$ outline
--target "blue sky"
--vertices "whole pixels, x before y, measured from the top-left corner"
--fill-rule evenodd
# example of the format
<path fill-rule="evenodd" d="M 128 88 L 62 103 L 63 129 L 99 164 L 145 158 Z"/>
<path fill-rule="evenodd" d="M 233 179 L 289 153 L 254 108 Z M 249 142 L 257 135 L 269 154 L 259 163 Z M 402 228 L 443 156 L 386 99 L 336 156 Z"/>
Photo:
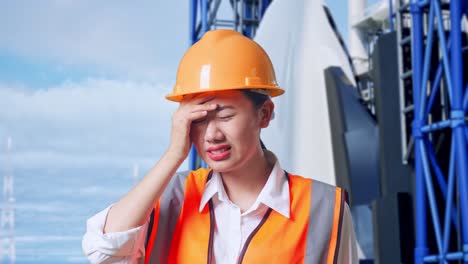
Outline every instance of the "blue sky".
<path fill-rule="evenodd" d="M 0 79 L 0 141 L 3 147 L 6 136 L 12 135 L 14 149 L 13 162 L 15 166 L 32 168 L 37 167 L 78 166 L 132 166 L 132 162 L 145 163 L 147 168 L 161 154 L 168 139 L 168 130 L 171 112 L 176 106 L 163 100 L 163 95 L 170 91 L 178 62 L 188 44 L 188 5 L 181 5 L 174 1 L 139 1 L 139 5 L 126 1 L 113 1 L 111 6 L 108 2 L 52 0 L 48 1 L 1 1 L 0 6 Z"/>
<path fill-rule="evenodd" d="M 110 79 L 132 79 L 158 81 L 170 84 L 173 80 L 178 61 L 187 46 L 188 24 L 188 6 L 168 1 L 143 1 L 137 6 L 121 1 L 113 2 L 113 8 L 109 10 L 109 5 L 88 1 L 47 1 L 43 2 L 29 1 L 5 1 L 0 4 L 1 23 L 0 32 L 3 40 L 0 44 L 0 83 L 17 85 L 30 89 L 44 89 L 61 84 L 66 81 L 79 82 L 89 78 Z M 326 0 L 328 5 L 345 39 L 347 35 L 347 0 Z"/>
<path fill-rule="evenodd" d="M 80 166 L 90 163 L 103 166 L 132 166 L 132 162 L 148 167 L 161 155 L 169 138 L 170 114 L 177 106 L 164 100 L 162 96 L 170 91 L 174 80 L 177 64 L 188 45 L 188 1 L 139 1 L 137 5 L 129 1 L 98 2 L 89 0 L 77 1 L 64 0 L 36 1 L 1 1 L 0 6 L 0 94 L 0 104 L 3 109 L 0 113 L 0 144 L 4 145 L 4 138 L 11 135 L 14 143 L 14 164 L 19 167 Z M 345 40 L 347 36 L 347 0 L 328 0 L 327 3 Z"/>
<path fill-rule="evenodd" d="M 124 1 L 113 1 L 111 6 L 103 2 L 87 1 L 68 1 L 3 1 L 0 5 L 0 33 L 2 37 L 0 44 L 1 71 L 0 80 L 4 81 L 25 83 L 34 88 L 42 88 L 59 84 L 64 80 L 79 81 L 89 77 L 96 78 L 161 80 L 173 75 L 178 59 L 176 55 L 183 53 L 187 43 L 187 22 L 188 6 L 175 3 L 169 4 L 164 1 L 140 1 L 138 5 Z"/>

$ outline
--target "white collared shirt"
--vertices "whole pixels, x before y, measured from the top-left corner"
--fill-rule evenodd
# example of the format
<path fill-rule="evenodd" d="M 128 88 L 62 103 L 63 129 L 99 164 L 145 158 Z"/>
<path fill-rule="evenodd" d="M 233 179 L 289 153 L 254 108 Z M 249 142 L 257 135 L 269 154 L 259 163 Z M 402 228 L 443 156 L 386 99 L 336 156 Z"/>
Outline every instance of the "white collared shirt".
<path fill-rule="evenodd" d="M 236 263 L 240 253 L 248 237 L 260 222 L 269 207 L 288 219 L 290 215 L 290 202 L 289 187 L 285 173 L 281 168 L 277 160 L 267 181 L 253 205 L 242 214 L 238 206 L 231 202 L 224 188 L 221 177 L 218 172 L 213 173 L 212 177 L 207 183 L 200 202 L 200 211 L 205 207 L 211 198 L 213 202 L 215 221 L 213 248 L 215 263 L 226 264 Z M 82 245 L 84 253 L 91 263 L 139 263 L 138 259 L 144 255 L 145 247 L 144 242 L 148 224 L 123 232 L 110 233 L 102 234 L 109 207 L 87 220 L 87 231 L 83 238 Z M 349 208 L 346 204 L 344 208 L 338 262 L 344 264 L 358 263 L 355 235 Z"/>
<path fill-rule="evenodd" d="M 231 202 L 224 188 L 220 174 L 216 172 L 212 173 L 212 177 L 207 183 L 204 192 L 202 196 L 199 211 L 201 212 L 211 198 L 212 198 L 215 216 L 215 224 L 213 246 L 214 258 L 216 263 L 237 263 L 237 260 L 248 237 L 261 221 L 268 209 L 271 208 L 288 219 L 290 212 L 290 202 L 289 187 L 285 173 L 280 167 L 277 161 L 272 170 L 268 179 L 256 200 L 249 209 L 242 213 L 239 207 L 235 204 Z"/>

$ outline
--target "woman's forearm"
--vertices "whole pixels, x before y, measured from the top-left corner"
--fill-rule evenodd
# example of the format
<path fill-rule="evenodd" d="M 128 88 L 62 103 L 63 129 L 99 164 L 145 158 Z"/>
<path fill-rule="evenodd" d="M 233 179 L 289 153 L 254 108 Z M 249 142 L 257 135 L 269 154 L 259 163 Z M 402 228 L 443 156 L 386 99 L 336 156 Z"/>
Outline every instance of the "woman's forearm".
<path fill-rule="evenodd" d="M 184 159 L 184 158 L 174 152 L 168 151 L 163 156 L 147 174 L 137 185 L 109 210 L 106 222 L 104 229 L 104 233 L 125 231 L 142 225 L 147 221 L 156 202 L 162 194 L 168 183 Z"/>

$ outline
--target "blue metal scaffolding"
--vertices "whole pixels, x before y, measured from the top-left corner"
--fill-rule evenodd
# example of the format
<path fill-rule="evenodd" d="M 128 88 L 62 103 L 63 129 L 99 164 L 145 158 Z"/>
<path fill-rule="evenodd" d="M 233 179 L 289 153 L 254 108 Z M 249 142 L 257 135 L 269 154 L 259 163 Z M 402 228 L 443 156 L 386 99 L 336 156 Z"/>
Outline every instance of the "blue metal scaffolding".
<path fill-rule="evenodd" d="M 415 200 L 416 221 L 415 263 L 448 263 L 454 260 L 468 264 L 468 132 L 466 112 L 468 111 L 468 86 L 463 77 L 464 57 L 463 37 L 467 35 L 461 29 L 463 15 L 467 15 L 468 0 L 460 0 L 443 1 L 437 0 L 412 0 L 408 6 L 411 17 L 412 83 L 413 107 L 412 136 L 414 140 Z M 449 135 L 450 153 L 448 171 L 443 173 L 434 150 L 433 133 L 443 131 Z M 431 114 L 434 110 L 434 102 L 437 95 L 447 97 L 447 103 L 443 108 L 449 114 L 435 121 Z M 428 229 L 435 235 L 436 248 L 435 252 L 431 252 L 428 242 Z M 459 237 L 455 248 L 452 243 L 458 238 L 451 238 L 451 228 L 456 230 Z M 444 199 L 437 199 L 436 190 L 441 192 Z M 426 216 L 429 208 L 430 218 Z"/>
<path fill-rule="evenodd" d="M 267 8 L 271 2 L 271 0 L 190 0 L 190 9 L 189 7 L 190 17 L 189 21 L 190 33 L 189 39 L 191 45 L 198 41 L 206 31 L 214 29 L 223 28 L 233 29 L 240 32 L 244 35 L 250 38 L 254 37 L 257 28 Z M 189 166 L 191 170 L 206 166 L 205 162 L 197 154 L 196 149 L 192 146 L 189 157 Z M 227 3 L 229 11 L 224 14 L 220 14 L 219 10 L 223 3 Z"/>

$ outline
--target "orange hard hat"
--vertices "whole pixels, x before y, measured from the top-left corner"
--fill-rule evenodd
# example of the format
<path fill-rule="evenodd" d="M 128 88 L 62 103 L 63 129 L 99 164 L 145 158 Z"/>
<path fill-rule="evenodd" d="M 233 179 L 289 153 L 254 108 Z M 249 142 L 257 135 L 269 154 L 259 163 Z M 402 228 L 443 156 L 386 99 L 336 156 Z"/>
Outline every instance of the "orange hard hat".
<path fill-rule="evenodd" d="M 177 73 L 176 84 L 173 89 L 173 92 L 165 97 L 169 100 L 177 102 L 182 101 L 185 95 L 207 92 L 238 89 L 248 89 L 266 94 L 273 97 L 283 94 L 284 90 L 280 88 L 277 84 L 273 66 L 267 54 L 257 43 L 235 31 L 223 29 L 225 30 L 215 30 L 206 32 L 201 39 L 188 49 L 181 61 Z"/>

